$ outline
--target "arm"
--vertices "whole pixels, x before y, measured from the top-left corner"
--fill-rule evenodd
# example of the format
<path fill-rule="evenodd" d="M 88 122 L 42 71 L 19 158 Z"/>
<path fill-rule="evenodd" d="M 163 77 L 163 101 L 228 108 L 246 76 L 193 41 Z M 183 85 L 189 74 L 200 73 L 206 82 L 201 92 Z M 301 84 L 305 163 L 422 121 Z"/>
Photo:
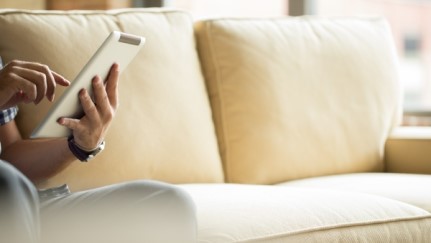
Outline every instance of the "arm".
<path fill-rule="evenodd" d="M 44 179 L 53 175 L 68 165 L 76 159 L 74 155 L 70 152 L 66 138 L 54 139 L 35 139 L 23 140 L 14 122 L 11 122 L 0 128 L 0 138 L 3 148 L 1 158 L 5 159 L 22 171 L 28 177 L 34 181 Z M 67 127 L 72 130 L 75 141 L 81 147 L 91 150 L 95 148 L 103 141 L 110 124 L 114 116 L 117 106 L 118 91 L 117 86 L 119 74 L 118 65 L 114 64 L 111 69 L 110 73 L 105 86 L 99 77 L 95 77 L 92 81 L 96 106 L 91 99 L 87 91 L 82 89 L 79 96 L 85 114 L 81 119 L 59 118 L 58 123 Z M 36 92 L 35 99 L 40 96 Z M 47 92 L 44 96 L 51 97 Z M 12 99 L 17 96 L 11 95 Z M 18 97 L 22 96 L 20 91 Z M 41 89 L 35 88 L 36 91 Z"/>
<path fill-rule="evenodd" d="M 12 121 L 0 127 L 0 139 L 2 146 L 1 160 L 2 159 L 11 163 L 30 179 L 33 181 L 37 181 L 49 177 L 53 175 L 71 163 L 75 158 L 68 148 L 66 138 L 58 139 L 48 139 L 26 140 L 22 139 L 14 121 Z"/>
<path fill-rule="evenodd" d="M 431 174 L 431 127 L 399 127 L 391 134 L 386 143 L 385 150 L 385 157 L 386 169 L 388 172 L 407 173 L 412 173 Z"/>

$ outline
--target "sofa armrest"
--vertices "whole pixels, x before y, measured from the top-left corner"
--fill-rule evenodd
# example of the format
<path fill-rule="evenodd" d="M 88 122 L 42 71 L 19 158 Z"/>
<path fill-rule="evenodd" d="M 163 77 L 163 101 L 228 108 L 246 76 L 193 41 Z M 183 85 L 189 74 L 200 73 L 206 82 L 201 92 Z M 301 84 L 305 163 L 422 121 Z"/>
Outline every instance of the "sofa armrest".
<path fill-rule="evenodd" d="M 395 129 L 388 139 L 385 146 L 385 157 L 386 171 L 400 173 L 410 173 L 431 174 L 431 127 L 400 127 Z"/>

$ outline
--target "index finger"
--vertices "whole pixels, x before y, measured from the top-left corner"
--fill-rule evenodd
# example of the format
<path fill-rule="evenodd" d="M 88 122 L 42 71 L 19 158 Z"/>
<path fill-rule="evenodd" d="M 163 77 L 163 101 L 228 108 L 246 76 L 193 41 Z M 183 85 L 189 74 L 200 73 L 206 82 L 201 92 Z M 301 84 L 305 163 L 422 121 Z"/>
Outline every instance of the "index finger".
<path fill-rule="evenodd" d="M 70 85 L 70 81 L 65 78 L 61 75 L 55 72 L 56 71 L 51 71 L 52 74 L 56 83 L 62 86 L 68 86 Z"/>

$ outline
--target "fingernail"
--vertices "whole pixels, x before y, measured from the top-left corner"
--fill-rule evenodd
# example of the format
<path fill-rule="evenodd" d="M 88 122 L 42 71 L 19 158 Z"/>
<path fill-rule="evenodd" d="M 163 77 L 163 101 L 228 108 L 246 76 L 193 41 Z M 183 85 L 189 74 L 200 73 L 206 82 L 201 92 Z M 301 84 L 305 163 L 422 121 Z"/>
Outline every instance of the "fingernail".
<path fill-rule="evenodd" d="M 60 119 L 57 119 L 57 123 L 59 123 L 61 125 L 65 124 L 64 123 L 63 119 L 62 118 L 58 118 Z"/>
<path fill-rule="evenodd" d="M 95 76 L 92 81 L 93 81 L 94 84 L 97 83 L 100 78 L 98 77 L 100 76 Z"/>

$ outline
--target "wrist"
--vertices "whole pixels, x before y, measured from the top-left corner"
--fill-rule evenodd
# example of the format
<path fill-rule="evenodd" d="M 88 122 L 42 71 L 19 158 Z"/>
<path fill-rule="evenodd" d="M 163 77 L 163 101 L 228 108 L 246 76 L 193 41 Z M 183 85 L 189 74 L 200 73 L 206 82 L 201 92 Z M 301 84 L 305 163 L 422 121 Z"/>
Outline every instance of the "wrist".
<path fill-rule="evenodd" d="M 105 143 L 103 140 L 96 148 L 90 150 L 79 145 L 74 139 L 73 135 L 72 135 L 67 138 L 68 143 L 68 146 L 70 150 L 74 155 L 74 156 L 82 162 L 87 162 L 93 158 L 104 149 Z"/>
<path fill-rule="evenodd" d="M 73 141 L 74 145 L 78 147 L 80 149 L 86 152 L 91 152 L 95 150 L 104 142 L 103 140 L 100 142 L 94 147 L 92 147 L 92 148 L 81 145 L 81 143 L 76 141 L 76 140 L 72 134 L 68 139 L 71 139 Z"/>

